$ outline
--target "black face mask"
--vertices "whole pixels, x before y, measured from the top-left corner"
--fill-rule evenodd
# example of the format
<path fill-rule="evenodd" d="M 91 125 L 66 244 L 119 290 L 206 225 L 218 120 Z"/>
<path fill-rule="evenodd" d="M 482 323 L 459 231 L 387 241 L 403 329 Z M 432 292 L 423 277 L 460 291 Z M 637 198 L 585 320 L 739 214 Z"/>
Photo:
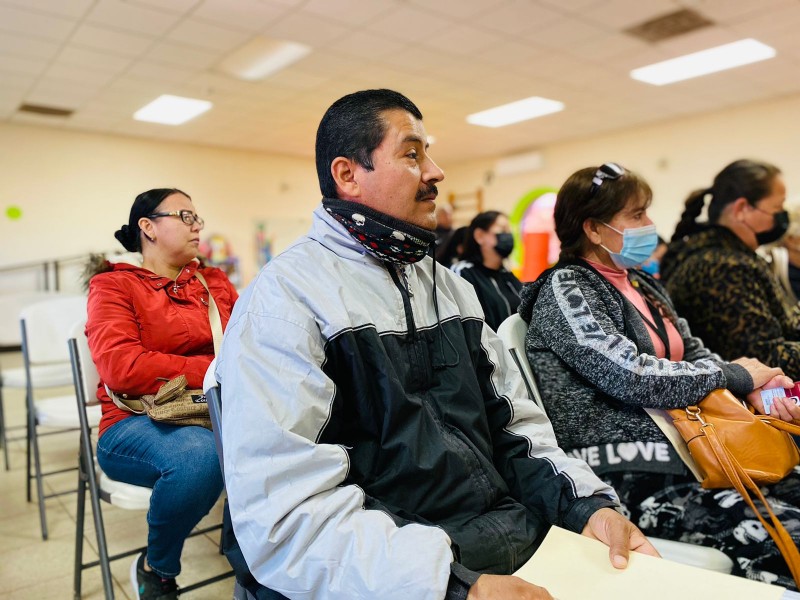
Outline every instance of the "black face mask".
<path fill-rule="evenodd" d="M 506 258 L 510 255 L 514 248 L 514 238 L 512 233 L 499 233 L 495 235 L 497 240 L 494 250 L 503 258 Z"/>
<path fill-rule="evenodd" d="M 782 237 L 787 231 L 789 224 L 789 216 L 787 211 L 781 211 L 773 214 L 774 224 L 772 228 L 766 231 L 756 233 L 756 240 L 759 245 L 765 245 L 776 241 Z"/>

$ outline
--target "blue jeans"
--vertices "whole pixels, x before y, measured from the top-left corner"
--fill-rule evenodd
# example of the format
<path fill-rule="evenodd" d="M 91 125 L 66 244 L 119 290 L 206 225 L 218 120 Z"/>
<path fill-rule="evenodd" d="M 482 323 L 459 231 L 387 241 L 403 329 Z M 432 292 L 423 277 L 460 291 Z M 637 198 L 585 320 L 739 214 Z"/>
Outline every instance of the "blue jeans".
<path fill-rule="evenodd" d="M 180 557 L 185 540 L 191 531 L 215 504 L 223 488 L 223 481 L 212 432 L 199 426 L 175 426 L 156 422 L 145 416 L 130 416 L 116 423 L 104 431 L 97 444 L 97 458 L 102 469 L 112 479 L 153 489 L 147 519 L 149 528 L 147 550 L 147 562 L 158 575 L 165 578 L 176 577 L 180 571 Z"/>

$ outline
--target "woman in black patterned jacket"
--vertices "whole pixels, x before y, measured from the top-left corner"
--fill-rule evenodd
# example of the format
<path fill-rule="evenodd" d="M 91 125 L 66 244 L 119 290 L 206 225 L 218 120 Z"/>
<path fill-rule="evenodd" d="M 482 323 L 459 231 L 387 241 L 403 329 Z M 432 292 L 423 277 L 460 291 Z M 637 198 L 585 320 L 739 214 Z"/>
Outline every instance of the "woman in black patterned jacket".
<path fill-rule="evenodd" d="M 602 479 L 615 488 L 628 515 L 647 535 L 716 547 L 735 559 L 734 573 L 772 583 L 794 587 L 788 568 L 770 537 L 735 492 L 702 489 L 645 409 L 673 409 L 695 404 L 715 388 L 727 388 L 761 410 L 759 387 L 789 384 L 778 368 L 770 368 L 751 358 L 728 363 L 707 349 L 690 331 L 659 282 L 635 267 L 648 258 L 658 238 L 646 212 L 651 200 L 651 189 L 639 176 L 613 163 L 579 170 L 568 179 L 558 193 L 554 216 L 561 247 L 560 262 L 523 289 L 520 313 L 530 324 L 526 340 L 526 353 L 536 375 L 542 398 L 560 444 L 567 452 L 584 459 Z M 790 527 L 793 539 L 800 543 L 800 475 L 793 473 L 769 489 L 772 505 Z M 800 410 L 787 401 L 779 407 L 783 418 L 800 417 Z"/>
<path fill-rule="evenodd" d="M 786 189 L 779 169 L 767 163 L 739 159 L 725 167 L 715 178 L 712 187 L 695 191 L 686 201 L 686 206 L 661 265 L 662 277 L 678 311 L 686 316 L 692 329 L 715 352 L 727 359 L 751 355 L 766 364 L 779 367 L 794 380 L 800 380 L 800 310 L 789 298 L 768 264 L 756 251 L 759 246 L 778 240 L 788 229 L 788 216 L 784 208 Z M 696 222 L 708 199 L 708 223 Z"/>

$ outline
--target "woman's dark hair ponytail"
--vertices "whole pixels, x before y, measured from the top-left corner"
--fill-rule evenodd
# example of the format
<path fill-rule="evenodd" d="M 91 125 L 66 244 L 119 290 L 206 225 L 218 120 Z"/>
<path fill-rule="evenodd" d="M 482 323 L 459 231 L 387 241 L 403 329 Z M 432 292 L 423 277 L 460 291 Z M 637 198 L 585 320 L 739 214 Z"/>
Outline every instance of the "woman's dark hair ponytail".
<path fill-rule="evenodd" d="M 705 196 L 710 194 L 711 198 L 708 208 L 708 222 L 713 224 L 718 222 L 725 208 L 730 204 L 743 197 L 753 206 L 760 200 L 768 196 L 772 191 L 774 180 L 782 172 L 776 166 L 765 162 L 746 159 L 741 159 L 731 163 L 716 175 L 712 187 L 694 192 L 686 199 L 686 207 L 672 237 L 674 241 L 703 229 L 704 225 L 695 221 L 701 213 Z"/>
<path fill-rule="evenodd" d="M 704 206 L 706 196 L 712 192 L 711 188 L 705 188 L 693 191 L 686 200 L 684 210 L 672 236 L 671 241 L 675 241 L 687 235 L 695 233 L 703 228 L 702 224 L 697 223 L 697 219 L 700 215 Z"/>
<path fill-rule="evenodd" d="M 134 201 L 130 211 L 129 222 L 115 232 L 114 236 L 128 252 L 140 252 L 142 248 L 141 243 L 141 230 L 138 224 L 139 220 L 154 213 L 163 200 L 172 194 L 179 193 L 189 198 L 187 194 L 176 188 L 157 188 L 139 194 Z"/>

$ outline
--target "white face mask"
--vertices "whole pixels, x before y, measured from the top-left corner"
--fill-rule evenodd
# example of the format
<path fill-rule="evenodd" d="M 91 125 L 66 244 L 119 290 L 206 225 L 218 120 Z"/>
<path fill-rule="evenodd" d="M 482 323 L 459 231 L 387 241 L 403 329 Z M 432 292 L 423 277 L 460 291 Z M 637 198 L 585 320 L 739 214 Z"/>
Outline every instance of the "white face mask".
<path fill-rule="evenodd" d="M 651 225 L 634 228 L 627 228 L 621 231 L 603 222 L 602 224 L 623 236 L 623 244 L 619 253 L 612 252 L 605 245 L 599 245 L 608 252 L 611 259 L 619 269 L 625 269 L 637 267 L 644 263 L 652 254 L 658 245 L 658 236 L 655 225 Z"/>

